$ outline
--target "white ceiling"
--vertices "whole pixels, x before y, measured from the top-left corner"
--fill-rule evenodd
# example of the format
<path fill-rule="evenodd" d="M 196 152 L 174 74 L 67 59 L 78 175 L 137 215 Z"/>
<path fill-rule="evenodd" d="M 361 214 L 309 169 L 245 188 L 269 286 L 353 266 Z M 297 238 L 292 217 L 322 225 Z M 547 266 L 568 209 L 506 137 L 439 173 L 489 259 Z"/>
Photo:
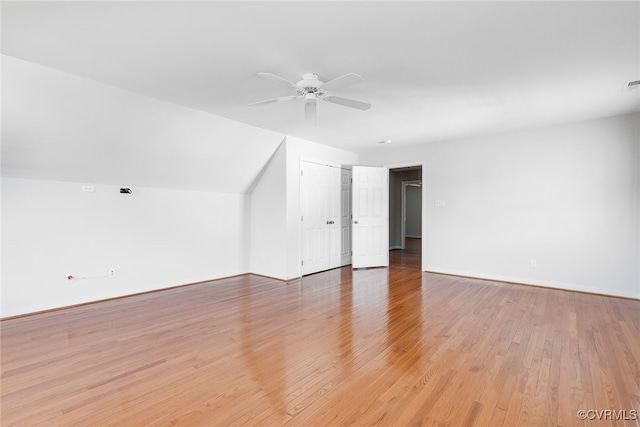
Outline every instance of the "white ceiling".
<path fill-rule="evenodd" d="M 625 82 L 640 79 L 640 2 L 312 2 L 12 2 L 2 1 L 2 50 L 4 54 L 210 113 L 278 132 L 341 148 L 360 151 L 375 147 L 377 141 L 389 139 L 397 146 L 542 125 L 597 118 L 640 111 L 640 91 L 625 89 Z M 361 75 L 365 81 L 335 93 L 374 104 L 368 112 L 322 102 L 318 106 L 316 127 L 304 120 L 303 100 L 249 107 L 250 102 L 291 94 L 286 87 L 257 76 L 257 72 L 271 72 L 296 82 L 303 73 L 314 72 L 328 80 L 353 71 Z"/>

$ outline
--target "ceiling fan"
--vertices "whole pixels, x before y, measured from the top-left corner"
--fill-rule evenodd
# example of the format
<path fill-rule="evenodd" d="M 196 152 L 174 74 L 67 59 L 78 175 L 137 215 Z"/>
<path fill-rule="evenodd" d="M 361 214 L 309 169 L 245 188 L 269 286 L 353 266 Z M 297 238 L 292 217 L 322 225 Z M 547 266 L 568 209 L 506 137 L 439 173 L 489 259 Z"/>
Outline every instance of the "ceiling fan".
<path fill-rule="evenodd" d="M 371 104 L 329 94 L 329 91 L 362 81 L 362 77 L 354 73 L 350 73 L 326 82 L 322 82 L 317 74 L 313 73 L 307 73 L 303 75 L 302 80 L 295 83 L 274 74 L 262 72 L 257 74 L 267 79 L 276 81 L 286 85 L 295 91 L 296 95 L 286 96 L 253 103 L 248 105 L 259 105 L 287 101 L 301 98 L 305 98 L 305 117 L 315 123 L 316 111 L 316 99 L 320 99 L 328 102 L 362 110 L 368 110 L 371 106 Z"/>

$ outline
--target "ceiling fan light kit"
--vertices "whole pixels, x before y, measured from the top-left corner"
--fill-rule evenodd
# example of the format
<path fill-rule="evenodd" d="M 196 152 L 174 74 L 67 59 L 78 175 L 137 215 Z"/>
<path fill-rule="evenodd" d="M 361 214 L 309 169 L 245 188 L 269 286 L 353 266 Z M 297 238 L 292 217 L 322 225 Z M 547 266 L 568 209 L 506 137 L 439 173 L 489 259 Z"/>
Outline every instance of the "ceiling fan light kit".
<path fill-rule="evenodd" d="M 372 105 L 367 103 L 333 95 L 329 95 L 329 90 L 331 90 L 342 87 L 362 81 L 362 77 L 354 73 L 350 73 L 326 82 L 322 82 L 317 74 L 313 73 L 305 73 L 300 81 L 294 83 L 286 79 L 271 73 L 262 72 L 257 74 L 264 78 L 284 84 L 295 91 L 297 95 L 293 95 L 270 99 L 249 104 L 250 105 L 259 105 L 286 101 L 305 97 L 305 118 L 315 123 L 316 113 L 316 99 L 321 99 L 327 102 L 361 110 L 365 111 L 369 109 Z"/>

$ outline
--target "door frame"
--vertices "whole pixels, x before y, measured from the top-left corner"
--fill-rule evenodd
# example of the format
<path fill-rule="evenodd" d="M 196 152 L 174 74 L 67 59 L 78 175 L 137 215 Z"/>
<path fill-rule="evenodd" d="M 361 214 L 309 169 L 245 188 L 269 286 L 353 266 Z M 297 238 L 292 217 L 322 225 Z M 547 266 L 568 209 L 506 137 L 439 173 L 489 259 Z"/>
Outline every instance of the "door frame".
<path fill-rule="evenodd" d="M 426 239 L 424 238 L 426 221 L 426 187 L 425 183 L 426 165 L 426 161 L 415 161 L 417 162 L 412 162 L 388 164 L 382 165 L 390 170 L 411 167 L 420 166 L 422 169 L 422 208 L 421 217 L 422 227 L 421 250 L 422 255 L 421 258 L 421 270 L 425 271 L 426 262 L 425 257 L 427 247 Z"/>

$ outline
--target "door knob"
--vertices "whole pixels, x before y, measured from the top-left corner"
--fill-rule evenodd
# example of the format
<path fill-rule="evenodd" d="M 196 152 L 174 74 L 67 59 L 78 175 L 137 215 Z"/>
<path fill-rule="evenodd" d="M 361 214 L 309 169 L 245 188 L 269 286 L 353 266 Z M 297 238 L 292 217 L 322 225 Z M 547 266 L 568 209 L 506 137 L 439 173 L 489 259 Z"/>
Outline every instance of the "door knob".
<path fill-rule="evenodd" d="M 334 224 L 334 221 L 326 221 L 326 224 Z"/>
<path fill-rule="evenodd" d="M 356 220 L 355 219 L 354 224 L 358 224 L 358 221 Z"/>

